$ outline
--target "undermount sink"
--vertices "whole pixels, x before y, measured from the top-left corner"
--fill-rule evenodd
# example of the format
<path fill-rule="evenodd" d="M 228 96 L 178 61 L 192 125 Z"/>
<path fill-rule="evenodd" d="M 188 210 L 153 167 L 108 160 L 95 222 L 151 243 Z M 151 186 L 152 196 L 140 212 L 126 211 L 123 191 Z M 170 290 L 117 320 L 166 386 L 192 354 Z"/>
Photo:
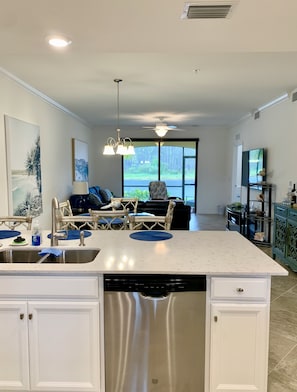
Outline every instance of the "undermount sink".
<path fill-rule="evenodd" d="M 88 263 L 93 261 L 100 251 L 100 249 L 96 248 L 91 248 L 86 249 L 82 248 L 74 249 L 64 249 L 54 248 L 62 251 L 61 256 L 55 256 L 51 254 L 43 255 L 38 254 L 43 248 L 39 248 L 37 249 L 6 249 L 0 252 L 0 263 L 63 263 L 67 263 L 71 264 L 76 263 Z"/>

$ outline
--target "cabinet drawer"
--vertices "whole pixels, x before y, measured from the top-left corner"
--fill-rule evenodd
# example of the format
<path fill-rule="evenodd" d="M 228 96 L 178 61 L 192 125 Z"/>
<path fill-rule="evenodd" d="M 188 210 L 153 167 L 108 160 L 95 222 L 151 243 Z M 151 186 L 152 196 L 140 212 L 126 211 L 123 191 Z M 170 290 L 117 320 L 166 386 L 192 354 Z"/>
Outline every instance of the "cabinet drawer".
<path fill-rule="evenodd" d="M 288 208 L 285 206 L 279 205 L 275 205 L 274 211 L 275 215 L 277 215 L 281 216 L 286 217 L 287 215 Z"/>
<path fill-rule="evenodd" d="M 297 209 L 288 209 L 288 219 L 293 220 L 297 222 Z"/>
<path fill-rule="evenodd" d="M 44 297 L 83 298 L 98 298 L 99 294 L 98 283 L 98 277 L 83 277 L 47 276 L 30 276 L 26 277 L 16 276 L 0 276 L 0 297 L 16 297 L 20 296 L 35 297 Z"/>
<path fill-rule="evenodd" d="M 258 300 L 262 301 L 268 299 L 269 292 L 268 291 L 269 284 L 269 280 L 264 278 L 228 278 L 212 277 L 211 280 L 211 299 L 225 299 L 252 300 Z"/>

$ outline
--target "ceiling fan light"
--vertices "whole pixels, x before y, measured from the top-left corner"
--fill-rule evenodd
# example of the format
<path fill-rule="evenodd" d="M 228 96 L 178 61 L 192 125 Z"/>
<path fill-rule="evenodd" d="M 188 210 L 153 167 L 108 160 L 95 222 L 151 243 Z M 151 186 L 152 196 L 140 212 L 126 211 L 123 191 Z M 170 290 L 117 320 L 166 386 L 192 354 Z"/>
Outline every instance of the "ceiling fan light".
<path fill-rule="evenodd" d="M 160 137 L 162 137 L 166 135 L 168 131 L 168 129 L 162 126 L 161 128 L 161 126 L 159 127 L 157 126 L 155 130 L 155 133 Z"/>

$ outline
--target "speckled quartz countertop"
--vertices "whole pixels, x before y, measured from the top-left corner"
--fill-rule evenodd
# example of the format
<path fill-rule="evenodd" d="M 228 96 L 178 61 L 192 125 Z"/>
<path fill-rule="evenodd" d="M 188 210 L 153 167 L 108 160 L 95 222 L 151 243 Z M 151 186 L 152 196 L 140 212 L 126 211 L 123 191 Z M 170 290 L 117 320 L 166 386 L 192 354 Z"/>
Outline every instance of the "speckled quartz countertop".
<path fill-rule="evenodd" d="M 81 264 L 54 264 L 16 263 L 0 263 L 0 273 L 57 273 L 80 273 L 84 274 L 105 273 L 173 273 L 214 275 L 218 276 L 223 275 L 257 276 L 270 275 L 288 275 L 287 271 L 263 252 L 237 232 L 219 231 L 170 231 L 174 235 L 171 239 L 159 241 L 145 241 L 135 240 L 130 238 L 131 231 L 99 231 L 93 231 L 90 237 L 85 238 L 86 248 L 100 248 L 101 250 L 93 262 Z M 79 240 L 59 240 L 59 248 L 78 248 Z M 49 247 L 51 242 L 47 237 L 48 231 L 44 231 L 41 249 Z M 12 239 L 0 240 L 2 245 L 0 251 L 11 247 Z M 31 232 L 22 232 L 22 236 L 26 238 L 29 244 L 31 243 Z M 21 248 L 31 248 L 30 244 Z"/>

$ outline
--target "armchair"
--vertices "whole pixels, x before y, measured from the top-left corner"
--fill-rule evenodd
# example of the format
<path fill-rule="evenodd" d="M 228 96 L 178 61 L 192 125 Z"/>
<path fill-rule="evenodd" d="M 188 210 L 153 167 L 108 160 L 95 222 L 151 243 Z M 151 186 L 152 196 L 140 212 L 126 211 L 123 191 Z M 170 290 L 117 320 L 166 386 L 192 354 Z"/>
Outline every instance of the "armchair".
<path fill-rule="evenodd" d="M 149 184 L 149 191 L 150 199 L 153 200 L 166 200 L 168 199 L 168 195 L 166 183 L 163 181 L 151 181 Z"/>

